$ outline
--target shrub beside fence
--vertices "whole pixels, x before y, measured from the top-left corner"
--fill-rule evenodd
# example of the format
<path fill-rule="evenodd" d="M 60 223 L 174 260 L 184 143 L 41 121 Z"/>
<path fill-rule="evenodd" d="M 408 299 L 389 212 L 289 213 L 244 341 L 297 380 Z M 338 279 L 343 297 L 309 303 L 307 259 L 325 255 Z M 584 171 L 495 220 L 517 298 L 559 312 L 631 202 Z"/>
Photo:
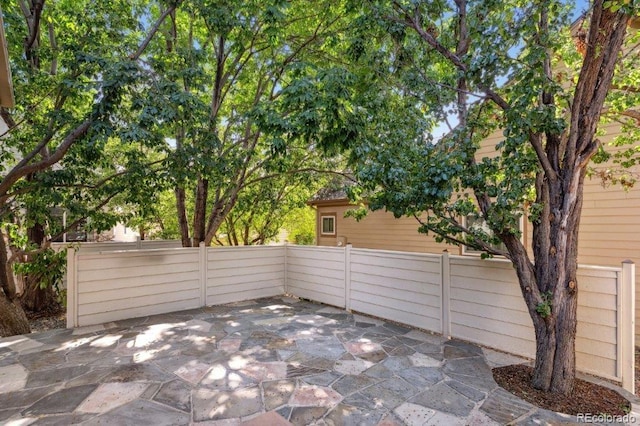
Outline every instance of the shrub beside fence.
<path fill-rule="evenodd" d="M 295 246 L 164 249 L 93 253 L 68 251 L 68 327 L 74 327 L 204 306 L 280 295 L 285 293 L 376 316 L 528 357 L 536 355 L 533 328 L 518 286 L 515 272 L 508 261 L 479 259 L 474 257 L 395 252 L 352 248 Z M 633 392 L 634 380 L 634 322 L 635 266 L 629 262 L 619 268 L 579 266 L 577 365 L 579 370 L 621 382 L 624 388 Z"/>

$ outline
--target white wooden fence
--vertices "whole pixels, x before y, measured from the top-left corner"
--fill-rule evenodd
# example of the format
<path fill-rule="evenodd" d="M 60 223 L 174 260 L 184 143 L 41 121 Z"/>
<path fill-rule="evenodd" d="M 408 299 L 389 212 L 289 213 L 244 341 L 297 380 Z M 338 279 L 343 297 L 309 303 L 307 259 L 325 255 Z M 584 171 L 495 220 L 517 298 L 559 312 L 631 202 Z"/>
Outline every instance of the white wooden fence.
<path fill-rule="evenodd" d="M 297 246 L 159 249 L 93 253 L 84 251 L 68 251 L 68 327 L 74 327 L 204 306 L 278 295 L 285 293 L 392 320 L 455 338 L 459 338 L 520 355 L 534 358 L 535 346 L 533 328 L 517 283 L 515 272 L 507 260 L 483 260 L 473 257 L 396 252 L 364 249 Z M 634 392 L 634 323 L 635 265 L 624 262 L 620 268 L 580 266 L 578 274 L 579 291 L 578 295 L 577 366 L 579 370 L 621 382 L 624 388 Z"/>

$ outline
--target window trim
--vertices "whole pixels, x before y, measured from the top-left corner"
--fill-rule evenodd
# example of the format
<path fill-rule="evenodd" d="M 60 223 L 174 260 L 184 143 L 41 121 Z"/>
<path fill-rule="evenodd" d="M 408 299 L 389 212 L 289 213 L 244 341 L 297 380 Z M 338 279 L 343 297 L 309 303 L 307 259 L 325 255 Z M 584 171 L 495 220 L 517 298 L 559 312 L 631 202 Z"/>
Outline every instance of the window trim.
<path fill-rule="evenodd" d="M 336 236 L 337 234 L 337 216 L 335 212 L 328 212 L 326 213 L 321 213 L 320 218 L 319 229 L 320 227 L 320 235 L 323 236 Z M 324 219 L 332 219 L 333 225 L 333 231 L 331 232 L 325 232 L 324 227 Z"/>
<path fill-rule="evenodd" d="M 461 245 L 461 254 L 465 256 L 481 256 L 486 251 L 481 250 L 477 250 L 469 247 L 465 245 Z M 519 239 L 524 244 L 524 240 L 526 229 L 525 231 L 524 215 L 521 215 L 519 219 L 519 228 L 521 235 Z M 462 222 L 463 226 L 467 227 L 467 220 L 468 216 L 462 217 Z M 500 258 L 503 258 L 503 256 L 495 255 Z"/>

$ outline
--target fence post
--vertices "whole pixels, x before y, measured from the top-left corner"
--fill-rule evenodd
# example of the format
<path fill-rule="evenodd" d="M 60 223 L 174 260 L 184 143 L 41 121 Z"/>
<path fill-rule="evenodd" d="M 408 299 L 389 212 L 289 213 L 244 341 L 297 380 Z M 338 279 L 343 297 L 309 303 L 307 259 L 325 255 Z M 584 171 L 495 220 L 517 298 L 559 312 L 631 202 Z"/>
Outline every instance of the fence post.
<path fill-rule="evenodd" d="M 351 309 L 351 303 L 350 299 L 351 287 L 351 250 L 353 244 L 349 243 L 345 245 L 345 259 L 344 263 L 345 279 L 345 309 L 350 312 Z"/>
<path fill-rule="evenodd" d="M 621 283 L 618 296 L 620 303 L 621 311 L 619 327 L 621 328 L 621 332 L 619 333 L 620 343 L 622 347 L 620 363 L 622 367 L 622 387 L 633 394 L 635 391 L 635 329 L 635 265 L 633 261 L 625 259 L 622 263 Z"/>
<path fill-rule="evenodd" d="M 136 236 L 136 249 L 140 250 L 142 248 L 142 244 L 140 236 Z"/>
<path fill-rule="evenodd" d="M 199 252 L 200 286 L 200 303 L 201 307 L 206 306 L 207 302 L 207 282 L 208 278 L 207 273 L 208 265 L 207 252 L 207 248 L 204 242 L 199 242 Z"/>
<path fill-rule="evenodd" d="M 442 291 L 441 298 L 441 313 L 442 335 L 447 339 L 451 338 L 450 302 L 450 293 L 451 279 L 450 266 L 449 251 L 444 249 L 441 258 L 441 287 Z"/>
<path fill-rule="evenodd" d="M 73 328 L 78 326 L 78 308 L 77 304 L 78 300 L 77 295 L 78 291 L 77 274 L 77 268 L 76 253 L 74 248 L 67 248 L 67 281 L 66 285 L 67 295 L 67 303 L 66 326 L 68 328 Z"/>
<path fill-rule="evenodd" d="M 285 240 L 284 245 L 284 292 L 286 296 L 288 293 L 288 257 L 289 245 L 288 241 Z"/>

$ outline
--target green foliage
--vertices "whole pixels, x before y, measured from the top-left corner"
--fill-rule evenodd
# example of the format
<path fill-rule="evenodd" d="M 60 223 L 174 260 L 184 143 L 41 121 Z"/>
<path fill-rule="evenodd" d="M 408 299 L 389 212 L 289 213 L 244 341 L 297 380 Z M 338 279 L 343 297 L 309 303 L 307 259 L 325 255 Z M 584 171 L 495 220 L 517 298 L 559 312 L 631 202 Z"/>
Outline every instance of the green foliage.
<path fill-rule="evenodd" d="M 57 252 L 49 248 L 39 252 L 31 257 L 28 262 L 14 264 L 14 271 L 18 274 L 25 276 L 29 275 L 38 278 L 38 284 L 41 289 L 49 287 L 53 287 L 58 295 L 61 291 L 66 269 L 66 251 Z"/>
<path fill-rule="evenodd" d="M 316 227 L 316 215 L 314 210 L 308 206 L 304 206 L 295 209 L 289 212 L 286 217 L 283 224 L 283 228 L 287 230 L 288 234 L 288 240 L 298 245 L 313 245 L 317 242 L 315 241 Z"/>
<path fill-rule="evenodd" d="M 543 318 L 548 318 L 552 313 L 553 299 L 553 295 L 550 291 L 541 294 L 543 301 L 538 303 L 536 307 L 536 312 Z"/>

